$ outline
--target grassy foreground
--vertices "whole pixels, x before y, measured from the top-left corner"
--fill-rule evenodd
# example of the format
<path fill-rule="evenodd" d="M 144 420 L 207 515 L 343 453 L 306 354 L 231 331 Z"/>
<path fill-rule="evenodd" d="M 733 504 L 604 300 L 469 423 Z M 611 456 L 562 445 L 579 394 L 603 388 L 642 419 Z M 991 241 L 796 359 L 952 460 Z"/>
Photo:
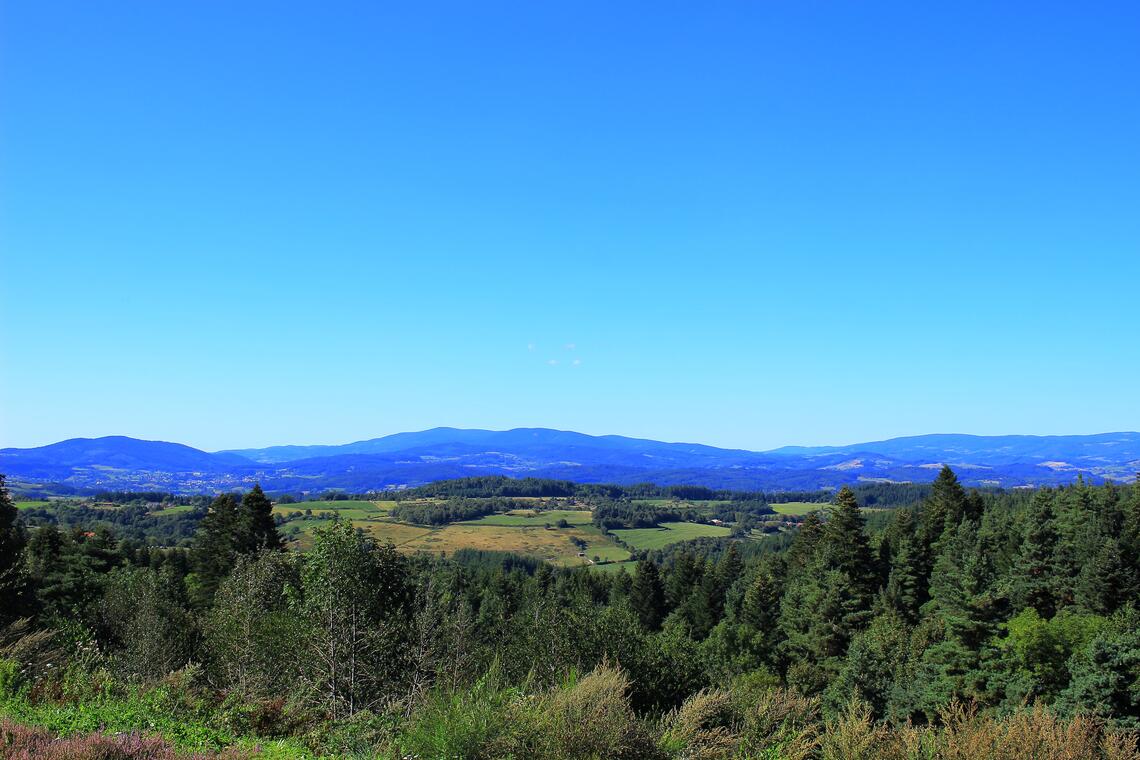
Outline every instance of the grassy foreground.
<path fill-rule="evenodd" d="M 603 664 L 584 676 L 571 673 L 550 689 L 505 686 L 491 672 L 468 690 L 427 692 L 412 703 L 393 704 L 334 723 L 314 714 L 292 713 L 286 700 L 250 704 L 195 689 L 193 669 L 175 674 L 151 689 L 125 689 L 105 684 L 101 693 L 58 693 L 52 698 L 7 690 L 0 700 L 0 757 L 58 760 L 142 760 L 146 758 L 520 758 L 644 758 L 648 760 L 756 758 L 771 760 L 920 759 L 924 758 L 1018 760 L 1053 758 L 1140 759 L 1136 735 L 1107 729 L 1102 723 L 1086 718 L 1060 719 L 1044 708 L 1027 709 L 1002 718 L 982 715 L 956 702 L 944 711 L 939 727 L 888 726 L 872 721 L 868 708 L 854 701 L 838 716 L 823 718 L 819 701 L 782 689 L 738 681 L 724 688 L 703 690 L 660 718 L 639 717 L 629 702 L 630 681 L 619 668 Z"/>

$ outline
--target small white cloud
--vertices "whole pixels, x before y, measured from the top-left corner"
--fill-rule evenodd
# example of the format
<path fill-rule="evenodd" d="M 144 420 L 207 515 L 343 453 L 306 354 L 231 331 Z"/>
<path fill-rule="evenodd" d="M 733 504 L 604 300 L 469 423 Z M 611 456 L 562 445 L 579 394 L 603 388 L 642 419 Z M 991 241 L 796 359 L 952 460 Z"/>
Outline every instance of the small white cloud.
<path fill-rule="evenodd" d="M 559 364 L 559 361 L 556 359 L 549 359 L 547 363 L 551 366 L 555 366 Z"/>
<path fill-rule="evenodd" d="M 532 352 L 536 349 L 536 345 L 532 342 L 527 344 L 527 350 Z"/>
<path fill-rule="evenodd" d="M 581 364 L 581 360 L 576 358 L 572 361 L 572 365 L 575 366 L 580 366 Z"/>
<path fill-rule="evenodd" d="M 567 343 L 564 347 L 567 351 L 572 351 L 576 349 L 576 344 L 574 343 Z"/>

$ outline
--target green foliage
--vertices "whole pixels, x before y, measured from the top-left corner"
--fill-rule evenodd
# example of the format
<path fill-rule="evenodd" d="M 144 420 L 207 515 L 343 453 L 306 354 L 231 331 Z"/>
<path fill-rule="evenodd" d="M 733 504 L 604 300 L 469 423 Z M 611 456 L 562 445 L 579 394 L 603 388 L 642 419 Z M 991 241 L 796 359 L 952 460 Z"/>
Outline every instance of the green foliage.
<path fill-rule="evenodd" d="M 0 627 L 28 612 L 31 599 L 24 557 L 24 549 L 26 542 L 25 532 L 19 520 L 19 514 L 6 488 L 4 475 L 0 473 Z"/>
<path fill-rule="evenodd" d="M 659 576 L 657 565 L 649 560 L 642 560 L 638 565 L 630 596 L 631 604 L 639 619 L 642 626 L 648 630 L 656 630 L 660 625 L 664 617 L 665 603 L 665 592 Z"/>
<path fill-rule="evenodd" d="M 1013 706 L 1038 699 L 1044 699 L 1051 703 L 1069 683 L 1070 677 L 1067 661 L 1078 651 L 1084 649 L 1106 624 L 1106 618 L 1094 615 L 1084 615 L 1063 611 L 1050 620 L 1043 619 L 1035 608 L 1029 607 L 1003 625 L 1007 635 L 997 640 L 997 646 L 1010 672 L 1007 676 L 1010 682 L 1005 685 L 1006 701 Z"/>
<path fill-rule="evenodd" d="M 303 631 L 297 615 L 288 603 L 288 591 L 298 585 L 295 559 L 281 552 L 265 551 L 259 554 L 239 557 L 234 570 L 222 583 L 204 622 L 204 646 L 213 680 L 247 697 L 268 697 L 280 693 L 294 682 L 298 664 L 294 658 L 282 657 L 280 653 L 297 651 Z"/>
<path fill-rule="evenodd" d="M 304 649 L 305 672 L 313 695 L 333 717 L 352 716 L 358 711 L 372 707 L 383 694 L 385 686 L 398 677 L 400 636 L 396 630 L 405 618 L 411 598 L 404 561 L 391 545 L 379 546 L 344 522 L 336 520 L 314 532 L 314 547 L 305 555 L 300 574 L 301 594 L 294 607 L 307 624 Z"/>

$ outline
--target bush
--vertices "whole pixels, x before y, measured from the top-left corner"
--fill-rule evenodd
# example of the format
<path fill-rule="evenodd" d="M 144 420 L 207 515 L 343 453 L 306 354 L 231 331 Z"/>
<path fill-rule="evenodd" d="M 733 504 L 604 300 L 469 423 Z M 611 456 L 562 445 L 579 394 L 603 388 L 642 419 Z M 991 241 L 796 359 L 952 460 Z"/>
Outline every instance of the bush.
<path fill-rule="evenodd" d="M 527 751 L 518 754 L 525 756 L 572 760 L 576 758 L 652 758 L 660 755 L 646 727 L 635 716 L 628 697 L 630 686 L 628 675 L 617 668 L 604 663 L 579 680 L 572 677 L 565 684 L 542 695 L 530 708 L 530 720 L 521 721 L 534 729 Z"/>

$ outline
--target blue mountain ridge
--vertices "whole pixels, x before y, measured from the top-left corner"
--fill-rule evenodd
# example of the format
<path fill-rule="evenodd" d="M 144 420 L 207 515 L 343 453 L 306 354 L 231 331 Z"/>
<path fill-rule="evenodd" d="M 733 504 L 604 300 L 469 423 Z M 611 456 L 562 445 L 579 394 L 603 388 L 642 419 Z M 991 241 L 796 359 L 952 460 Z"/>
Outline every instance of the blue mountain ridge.
<path fill-rule="evenodd" d="M 920 435 L 844 446 L 786 447 L 764 452 L 720 448 L 694 443 L 672 443 L 613 435 L 599 436 L 542 428 L 521 428 L 503 431 L 436 428 L 339 445 L 274 447 L 207 452 L 180 444 L 115 436 L 91 439 L 76 438 L 36 448 L 0 450 L 0 470 L 17 483 L 58 483 L 78 488 L 153 489 L 181 492 L 208 492 L 246 487 L 256 481 L 271 490 L 320 491 L 331 487 L 356 491 L 413 486 L 440 479 L 479 475 L 535 476 L 589 482 L 689 484 L 731 489 L 800 490 L 879 480 L 924 482 L 933 479 L 942 463 L 953 465 L 965 484 L 1010 487 L 1067 483 L 1081 474 L 1094 480 L 1131 481 L 1140 469 L 1140 433 L 1125 432 L 1072 436 L 980 436 L 956 434 Z"/>

